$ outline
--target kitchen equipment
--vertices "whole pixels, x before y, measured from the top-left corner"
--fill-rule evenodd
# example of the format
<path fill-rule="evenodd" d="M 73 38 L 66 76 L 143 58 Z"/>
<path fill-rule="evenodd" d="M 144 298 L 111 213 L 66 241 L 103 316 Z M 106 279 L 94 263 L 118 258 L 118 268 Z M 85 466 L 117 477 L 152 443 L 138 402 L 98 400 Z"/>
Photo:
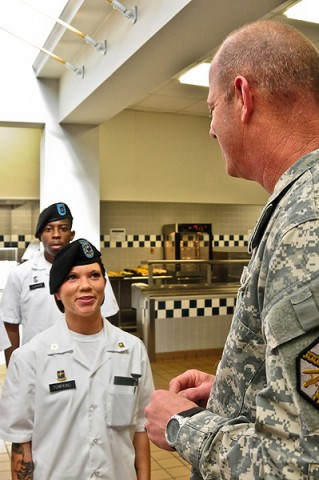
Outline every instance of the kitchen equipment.
<path fill-rule="evenodd" d="M 213 239 L 212 232 L 212 225 L 207 223 L 180 223 L 176 224 L 163 225 L 164 249 L 164 259 L 169 260 L 201 260 L 212 260 L 212 243 Z M 170 273 L 175 273 L 177 281 L 183 281 L 187 276 L 187 279 L 193 278 L 194 282 L 200 281 L 205 274 L 205 265 L 188 263 L 184 264 L 169 265 Z"/>

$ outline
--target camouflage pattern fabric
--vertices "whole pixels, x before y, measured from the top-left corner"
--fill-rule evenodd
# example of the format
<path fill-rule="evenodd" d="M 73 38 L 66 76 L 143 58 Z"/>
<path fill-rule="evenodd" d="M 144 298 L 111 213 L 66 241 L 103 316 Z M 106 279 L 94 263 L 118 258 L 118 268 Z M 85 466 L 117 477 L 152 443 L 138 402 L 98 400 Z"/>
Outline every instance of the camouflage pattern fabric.
<path fill-rule="evenodd" d="M 319 343 L 319 149 L 300 159 L 280 178 L 273 193 L 263 211 L 250 240 L 251 261 L 243 272 L 233 320 L 206 410 L 190 418 L 180 430 L 176 450 L 193 466 L 191 480 L 213 479 L 242 480 L 306 480 L 319 479 L 319 403 L 309 400 L 297 390 L 300 380 L 296 363 L 299 354 Z M 315 390 L 319 389 L 319 376 L 314 378 L 308 374 L 309 382 Z M 304 391 L 309 383 L 303 383 Z M 315 371 L 315 367 L 304 372 Z"/>

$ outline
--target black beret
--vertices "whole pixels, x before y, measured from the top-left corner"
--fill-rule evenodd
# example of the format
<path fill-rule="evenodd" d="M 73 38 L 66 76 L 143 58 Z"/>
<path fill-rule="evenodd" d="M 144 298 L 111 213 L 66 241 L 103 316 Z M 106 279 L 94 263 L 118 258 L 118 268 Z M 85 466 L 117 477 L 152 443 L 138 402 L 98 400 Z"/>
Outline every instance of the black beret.
<path fill-rule="evenodd" d="M 41 234 L 48 223 L 63 219 L 71 219 L 71 228 L 73 219 L 71 212 L 67 204 L 61 202 L 59 203 L 55 203 L 49 206 L 42 211 L 39 216 L 38 222 L 36 227 L 35 236 L 36 238 L 40 238 Z"/>
<path fill-rule="evenodd" d="M 103 276 L 105 276 L 105 269 L 101 260 L 101 253 L 87 240 L 82 238 L 74 241 L 65 246 L 56 253 L 50 272 L 50 278 L 49 282 L 50 286 L 50 293 L 52 294 L 56 293 L 74 266 L 85 265 L 95 263 L 99 263 L 102 270 Z"/>

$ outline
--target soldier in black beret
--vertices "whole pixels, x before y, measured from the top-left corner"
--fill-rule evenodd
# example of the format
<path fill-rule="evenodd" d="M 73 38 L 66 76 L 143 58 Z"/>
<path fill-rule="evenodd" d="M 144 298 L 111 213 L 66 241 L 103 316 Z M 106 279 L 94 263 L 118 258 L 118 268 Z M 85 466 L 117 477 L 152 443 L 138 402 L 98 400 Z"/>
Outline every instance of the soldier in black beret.
<path fill-rule="evenodd" d="M 65 203 L 59 202 L 50 205 L 40 213 L 35 231 L 35 237 L 40 240 L 42 248 L 29 260 L 17 266 L 11 271 L 1 298 L 0 318 L 4 323 L 12 346 L 4 351 L 7 365 L 14 350 L 22 344 L 26 343 L 35 335 L 52 325 L 59 315 L 55 305 L 49 294 L 49 274 L 54 257 L 58 251 L 73 240 L 75 233 L 72 229 L 73 217 L 69 208 Z"/>
<path fill-rule="evenodd" d="M 43 231 L 47 224 L 53 222 L 60 220 L 64 220 L 69 219 L 69 225 L 71 230 L 72 227 L 73 217 L 69 208 L 66 203 L 58 202 L 60 203 L 55 203 L 51 205 L 46 208 L 40 213 L 36 228 L 35 235 L 36 238 L 40 239 Z"/>
<path fill-rule="evenodd" d="M 101 308 L 104 298 L 106 278 L 100 252 L 88 240 L 81 238 L 64 247 L 56 254 L 50 273 L 50 291 L 64 315 L 49 328 L 37 335 L 27 344 L 18 349 L 11 358 L 0 406 L 0 436 L 16 440 L 12 448 L 12 461 L 18 461 L 22 447 L 25 457 L 18 473 L 28 470 L 32 478 L 86 479 L 95 477 L 118 480 L 150 480 L 150 448 L 145 426 L 144 409 L 149 401 L 154 388 L 151 368 L 145 346 L 141 339 L 113 325 L 102 315 Z"/>
<path fill-rule="evenodd" d="M 4 323 L 12 346 L 5 351 L 7 365 L 13 351 L 20 346 L 20 325 L 22 325 L 22 344 L 27 343 L 33 336 L 51 326 L 60 316 L 53 299 L 49 294 L 49 276 L 53 260 L 59 251 L 73 240 L 75 233 L 72 229 L 73 217 L 68 205 L 62 201 L 48 206 L 40 213 L 34 235 L 41 241 L 42 247 L 32 258 L 13 269 L 9 276 L 1 299 L 0 318 Z M 103 315 L 110 317 L 118 312 L 118 306 L 111 285 L 107 281 L 106 288 L 106 295 L 107 301 L 103 307 Z"/>
<path fill-rule="evenodd" d="M 96 263 L 100 266 L 102 274 L 105 280 L 105 268 L 101 260 L 101 254 L 87 239 L 78 239 L 61 249 L 55 257 L 50 273 L 50 293 L 55 294 L 63 283 L 74 266 L 88 265 L 91 264 Z M 55 297 L 57 305 L 61 312 L 64 312 L 64 305 Z"/>

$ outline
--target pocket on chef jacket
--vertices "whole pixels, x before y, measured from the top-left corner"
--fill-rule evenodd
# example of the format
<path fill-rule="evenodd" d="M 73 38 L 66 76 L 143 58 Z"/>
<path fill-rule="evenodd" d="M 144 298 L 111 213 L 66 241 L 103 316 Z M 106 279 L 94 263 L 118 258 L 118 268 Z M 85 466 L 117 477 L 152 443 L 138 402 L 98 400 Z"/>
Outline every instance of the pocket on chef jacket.
<path fill-rule="evenodd" d="M 113 428 L 122 428 L 130 426 L 133 424 L 137 395 L 137 390 L 136 386 L 111 384 L 107 388 L 105 395 L 106 421 L 106 426 Z"/>

